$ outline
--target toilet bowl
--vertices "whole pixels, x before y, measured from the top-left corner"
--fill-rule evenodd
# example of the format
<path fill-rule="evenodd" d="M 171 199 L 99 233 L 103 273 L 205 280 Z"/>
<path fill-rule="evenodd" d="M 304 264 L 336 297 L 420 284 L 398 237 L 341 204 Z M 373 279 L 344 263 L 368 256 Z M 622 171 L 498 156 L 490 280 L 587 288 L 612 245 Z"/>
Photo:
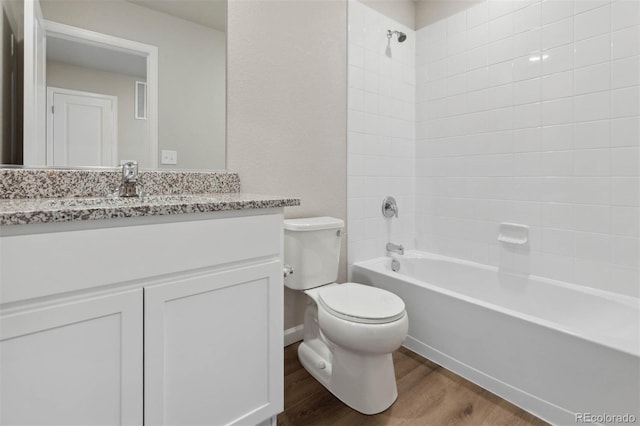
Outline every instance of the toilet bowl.
<path fill-rule="evenodd" d="M 356 283 L 347 283 L 321 287 L 317 290 L 318 296 L 318 318 L 321 329 L 325 336 L 333 342 L 347 349 L 367 354 L 382 354 L 389 353 L 399 348 L 407 334 L 408 321 L 403 301 L 397 296 L 385 290 Z"/>
<path fill-rule="evenodd" d="M 365 414 L 375 414 L 387 409 L 397 399 L 397 390 L 391 353 L 400 347 L 408 332 L 408 319 L 404 303 L 399 297 L 388 291 L 356 283 L 337 284 L 333 282 L 337 276 L 341 231 L 344 225 L 340 219 L 324 217 L 316 218 L 285 220 L 285 262 L 292 266 L 294 273 L 285 279 L 285 286 L 297 290 L 303 290 L 309 299 L 305 313 L 303 339 L 298 349 L 299 361 L 311 375 L 342 401 L 354 409 Z"/>

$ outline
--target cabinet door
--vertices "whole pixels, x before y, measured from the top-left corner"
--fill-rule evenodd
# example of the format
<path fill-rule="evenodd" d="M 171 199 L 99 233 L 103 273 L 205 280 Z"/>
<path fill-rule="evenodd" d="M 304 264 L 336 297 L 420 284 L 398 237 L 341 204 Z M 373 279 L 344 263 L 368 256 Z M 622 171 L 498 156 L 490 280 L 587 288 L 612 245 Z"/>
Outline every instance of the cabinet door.
<path fill-rule="evenodd" d="M 279 259 L 228 270 L 179 278 L 169 283 L 145 288 L 145 425 L 209 425 L 256 424 L 283 410 L 283 371 L 282 266 Z"/>
<path fill-rule="evenodd" d="M 142 288 L 125 292 L 5 314 L 0 317 L 0 423 L 4 425 L 40 424 L 89 425 L 129 425 L 142 424 L 143 379 L 142 338 Z"/>

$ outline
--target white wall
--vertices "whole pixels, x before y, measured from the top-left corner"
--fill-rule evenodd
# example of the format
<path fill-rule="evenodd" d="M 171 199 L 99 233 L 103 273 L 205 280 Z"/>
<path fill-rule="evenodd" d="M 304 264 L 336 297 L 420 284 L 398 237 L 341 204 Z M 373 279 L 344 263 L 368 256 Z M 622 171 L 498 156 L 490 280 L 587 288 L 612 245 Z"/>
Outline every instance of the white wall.
<path fill-rule="evenodd" d="M 452 15 L 465 10 L 482 1 L 483 0 L 415 0 L 415 29 L 418 30 L 426 26 L 447 18 Z"/>
<path fill-rule="evenodd" d="M 358 0 L 366 6 L 381 13 L 395 22 L 399 23 L 411 29 L 415 29 L 416 19 L 416 3 L 412 0 Z"/>
<path fill-rule="evenodd" d="M 118 155 L 120 159 L 140 159 L 145 158 L 148 148 L 148 141 L 147 120 L 137 120 L 134 115 L 135 101 L 135 81 L 140 81 L 140 78 L 120 74 L 101 71 L 54 61 L 47 61 L 47 86 L 118 96 L 118 112 Z M 140 163 L 141 167 L 149 167 L 149 164 Z"/>
<path fill-rule="evenodd" d="M 348 173 L 349 263 L 386 254 L 385 245 L 390 241 L 412 249 L 414 241 L 414 158 L 415 82 L 415 31 L 357 1 L 351 0 L 349 4 L 349 77 L 348 108 Z M 381 212 L 382 200 L 388 195 L 395 196 L 399 207 L 399 218 L 385 219 Z M 389 43 L 387 36 L 387 29 L 396 29 L 407 34 L 405 43 L 398 43 L 395 35 Z"/>
<path fill-rule="evenodd" d="M 178 168 L 201 169 L 225 169 L 225 33 L 130 3 L 118 0 L 99 0 L 85 1 L 63 0 L 42 0 L 41 3 L 45 19 L 153 45 L 159 47 L 159 149 L 178 150 Z"/>
<path fill-rule="evenodd" d="M 347 8 L 346 1 L 253 1 L 230 0 L 228 8 L 228 169 L 239 172 L 243 191 L 297 196 L 301 198 L 301 207 L 286 208 L 286 217 L 331 216 L 346 220 L 346 66 L 346 36 Z M 303 293 L 285 290 L 285 329 L 302 323 L 306 299 Z M 339 282 L 346 280 L 346 241 L 343 240 Z"/>
<path fill-rule="evenodd" d="M 531 226 L 530 247 L 519 259 L 532 274 L 637 296 L 639 292 L 639 137 L 639 2 L 634 0 L 596 1 L 485 1 L 417 31 L 416 218 L 417 248 L 498 266 L 506 252 L 496 242 L 499 222 L 517 222 Z"/>

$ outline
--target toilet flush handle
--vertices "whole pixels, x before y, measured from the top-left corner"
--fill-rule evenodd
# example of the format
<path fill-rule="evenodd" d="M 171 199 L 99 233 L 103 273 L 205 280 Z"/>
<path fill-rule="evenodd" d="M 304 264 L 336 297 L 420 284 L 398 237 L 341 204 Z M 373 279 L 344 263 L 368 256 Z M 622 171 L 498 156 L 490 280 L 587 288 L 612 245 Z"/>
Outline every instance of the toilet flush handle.
<path fill-rule="evenodd" d="M 294 273 L 294 270 L 292 266 L 287 264 L 285 264 L 283 268 L 283 274 L 285 278 Z"/>

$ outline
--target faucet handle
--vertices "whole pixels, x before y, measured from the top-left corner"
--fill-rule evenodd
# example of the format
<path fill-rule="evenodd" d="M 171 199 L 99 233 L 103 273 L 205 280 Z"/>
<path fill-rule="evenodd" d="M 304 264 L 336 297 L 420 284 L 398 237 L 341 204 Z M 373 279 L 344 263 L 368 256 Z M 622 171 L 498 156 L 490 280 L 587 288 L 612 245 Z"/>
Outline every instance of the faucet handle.
<path fill-rule="evenodd" d="M 135 161 L 127 161 L 122 164 L 122 182 L 136 182 L 138 177 L 138 163 Z"/>
<path fill-rule="evenodd" d="M 114 197 L 140 197 L 145 198 L 148 194 L 141 190 L 138 186 L 137 180 L 139 175 L 138 168 L 138 163 L 135 161 L 126 161 L 122 163 L 122 180 L 118 188 L 111 196 Z"/>
<path fill-rule="evenodd" d="M 383 201 L 382 206 L 382 212 L 384 217 L 388 218 L 392 218 L 393 216 L 398 217 L 398 209 L 397 204 L 395 198 L 391 196 L 387 196 Z"/>

